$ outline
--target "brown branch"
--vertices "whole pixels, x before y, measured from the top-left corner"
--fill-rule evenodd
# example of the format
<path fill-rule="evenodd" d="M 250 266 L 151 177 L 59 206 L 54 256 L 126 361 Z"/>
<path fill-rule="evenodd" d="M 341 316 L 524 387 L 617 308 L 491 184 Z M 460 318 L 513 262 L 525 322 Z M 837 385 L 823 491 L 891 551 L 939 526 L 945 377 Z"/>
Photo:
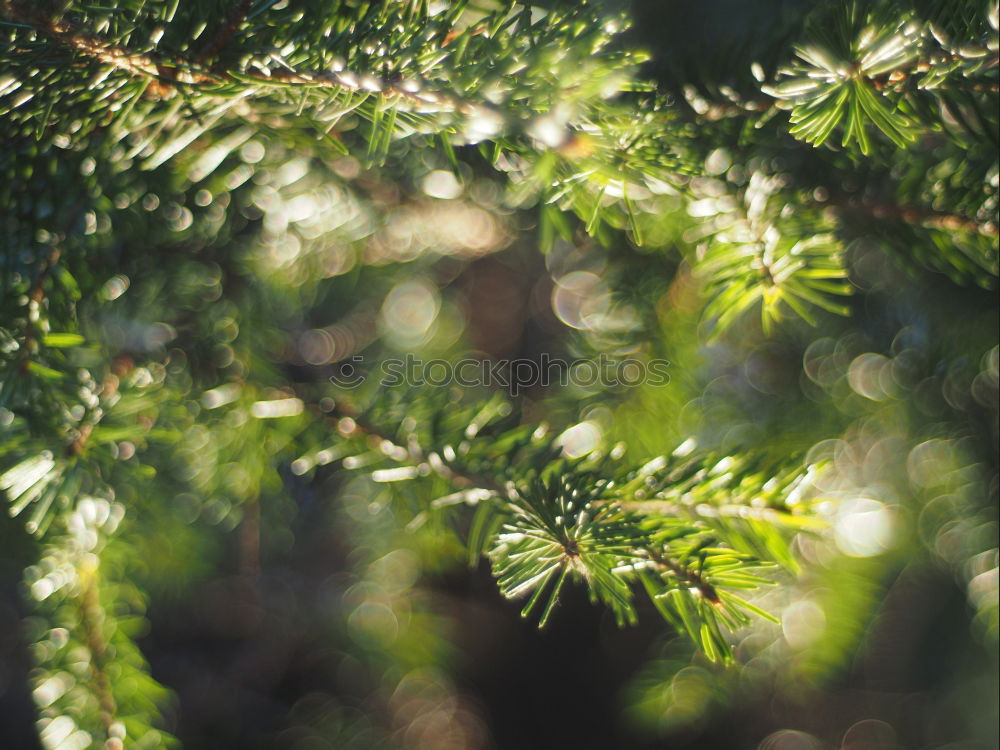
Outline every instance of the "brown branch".
<path fill-rule="evenodd" d="M 962 231 L 981 234 L 985 236 L 994 237 L 998 236 L 998 226 L 994 223 L 980 223 L 961 215 L 914 206 L 869 202 L 842 196 L 836 196 L 823 201 L 816 201 L 820 205 L 826 205 L 880 219 L 888 218 L 936 229 L 951 231 Z"/>

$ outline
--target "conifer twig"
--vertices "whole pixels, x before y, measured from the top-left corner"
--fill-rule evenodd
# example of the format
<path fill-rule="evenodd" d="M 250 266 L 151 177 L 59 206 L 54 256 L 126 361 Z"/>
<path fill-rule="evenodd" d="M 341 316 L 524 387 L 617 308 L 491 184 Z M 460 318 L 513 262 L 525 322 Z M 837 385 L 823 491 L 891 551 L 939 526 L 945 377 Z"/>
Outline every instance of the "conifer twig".
<path fill-rule="evenodd" d="M 86 579 L 80 602 L 80 615 L 90 656 L 90 666 L 94 687 L 100 707 L 99 716 L 107 737 L 110 737 L 117 709 L 111 688 L 111 682 L 106 670 L 107 654 L 107 644 L 100 628 L 104 613 L 99 598 L 96 567 L 85 561 L 86 568 L 84 572 Z"/>
<path fill-rule="evenodd" d="M 427 454 L 417 446 L 404 447 L 397 445 L 392 437 L 362 418 L 352 406 L 340 401 L 336 405 L 329 417 L 337 420 L 338 430 L 346 437 L 366 436 L 390 443 L 395 447 L 407 452 L 413 461 L 420 465 L 425 465 L 460 489 L 480 488 L 490 490 L 502 495 L 508 494 L 506 488 L 492 478 L 474 473 L 445 460 L 436 453 Z"/>
<path fill-rule="evenodd" d="M 145 95 L 163 99 L 172 97 L 178 85 L 201 86 L 237 79 L 227 71 L 209 71 L 198 64 L 209 57 L 201 54 L 196 62 L 179 59 L 157 61 L 152 57 L 103 40 L 92 34 L 80 31 L 60 20 L 54 20 L 34 9 L 27 9 L 13 0 L 0 0 L 0 14 L 32 28 L 48 37 L 101 63 L 110 65 L 133 76 L 153 80 Z M 381 94 L 419 106 L 433 105 L 465 114 L 475 112 L 473 104 L 450 94 L 410 86 L 400 81 L 382 79 L 376 76 L 351 77 L 325 72 L 314 73 L 295 70 L 289 67 L 260 73 L 249 71 L 241 73 L 239 78 L 251 80 L 259 84 L 297 84 L 341 91 L 377 90 Z"/>
<path fill-rule="evenodd" d="M 657 550 L 650 547 L 646 551 L 653 562 L 668 570 L 679 580 L 698 590 L 706 600 L 714 604 L 719 603 L 720 599 L 714 586 L 709 583 L 697 572 L 662 554 Z"/>
<path fill-rule="evenodd" d="M 160 76 L 159 65 L 149 57 L 106 42 L 93 35 L 80 32 L 61 20 L 49 17 L 39 9 L 25 7 L 24 3 L 11 0 L 0 0 L 0 12 L 13 20 L 27 25 L 48 37 L 99 61 L 136 75 L 154 77 Z"/>
<path fill-rule="evenodd" d="M 318 404 L 303 400 L 315 414 L 323 414 L 333 425 L 342 436 L 349 438 L 366 438 L 391 445 L 394 450 L 405 452 L 416 465 L 423 465 L 451 483 L 458 489 L 483 488 L 505 496 L 508 490 L 501 483 L 489 477 L 471 472 L 443 458 L 436 453 L 427 454 L 416 445 L 400 446 L 391 435 L 363 418 L 354 406 L 343 400 L 336 401 L 333 410 L 322 410 Z"/>

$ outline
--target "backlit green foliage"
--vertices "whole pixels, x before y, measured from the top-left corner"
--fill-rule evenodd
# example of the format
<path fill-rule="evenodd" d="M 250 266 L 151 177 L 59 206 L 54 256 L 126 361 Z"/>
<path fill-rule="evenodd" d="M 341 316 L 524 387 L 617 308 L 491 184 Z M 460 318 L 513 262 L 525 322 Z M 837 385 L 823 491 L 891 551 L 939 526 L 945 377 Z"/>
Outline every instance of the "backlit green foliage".
<path fill-rule="evenodd" d="M 889 573 L 904 567 L 904 551 L 949 573 L 966 594 L 977 639 L 994 650 L 997 638 L 995 508 L 997 342 L 979 307 L 933 307 L 934 288 L 997 289 L 997 6 L 971 2 L 945 13 L 946 3 L 817 3 L 786 38 L 759 41 L 777 67 L 752 60 L 728 82 L 704 83 L 708 63 L 685 80 L 648 81 L 640 66 L 648 60 L 618 4 L 394 1 L 336 2 L 0 2 L 0 483 L 15 537 L 31 549 L 23 578 L 38 732 L 44 747 L 172 747 L 169 688 L 153 680 L 139 646 L 149 590 L 181 588 L 219 560 L 209 551 L 218 539 L 242 534 L 239 576 L 259 574 L 261 527 L 287 530 L 305 486 L 333 507 L 355 543 L 343 633 L 365 668 L 405 693 L 409 670 L 428 669 L 447 651 L 430 606 L 408 593 L 420 573 L 487 559 L 500 592 L 542 627 L 555 621 L 568 586 L 580 586 L 623 627 L 657 613 L 688 646 L 664 659 L 674 683 L 700 686 L 704 700 L 663 706 L 661 684 L 636 688 L 638 710 L 662 711 L 653 725 L 694 724 L 737 688 L 721 687 L 726 664 L 813 685 L 851 659 Z M 487 256 L 525 251 L 532 259 L 508 274 L 549 280 L 496 304 L 507 312 L 551 306 L 567 356 L 610 355 L 644 364 L 665 353 L 678 373 L 669 388 L 580 385 L 513 399 L 475 387 L 337 385 L 337 365 L 364 353 L 368 368 L 413 351 L 453 362 L 472 343 L 471 318 L 489 315 L 489 283 L 468 293 L 459 280 Z M 318 717 L 311 731 L 344 747 L 386 746 L 392 731 L 337 710 Z M 694 655 L 694 673 L 673 667 Z"/>

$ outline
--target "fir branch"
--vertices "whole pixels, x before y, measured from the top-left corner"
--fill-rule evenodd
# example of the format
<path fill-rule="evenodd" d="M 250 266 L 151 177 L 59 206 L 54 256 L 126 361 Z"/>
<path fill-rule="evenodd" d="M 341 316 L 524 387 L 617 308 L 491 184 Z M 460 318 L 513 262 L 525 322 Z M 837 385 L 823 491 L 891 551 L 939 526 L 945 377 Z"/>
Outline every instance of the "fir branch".
<path fill-rule="evenodd" d="M 492 478 L 469 471 L 454 462 L 450 462 L 435 452 L 427 453 L 415 443 L 405 447 L 398 444 L 393 436 L 365 419 L 358 409 L 345 400 L 337 400 L 332 411 L 327 414 L 327 419 L 332 421 L 340 434 L 347 438 L 366 438 L 375 442 L 377 447 L 386 444 L 400 454 L 405 453 L 416 467 L 431 470 L 461 490 L 478 488 L 490 490 L 502 496 L 508 495 L 508 488 Z M 317 404 L 310 404 L 310 408 L 315 412 L 321 411 Z"/>
<path fill-rule="evenodd" d="M 110 65 L 134 76 L 161 79 L 163 70 L 162 66 L 150 57 L 110 43 L 94 35 L 80 31 L 62 20 L 51 17 L 37 8 L 26 7 L 24 3 L 13 0 L 4 0 L 0 6 L 0 14 L 14 21 L 28 26 L 53 40 L 101 63 Z"/>
<path fill-rule="evenodd" d="M 96 564 L 85 559 L 81 565 L 87 567 L 82 572 L 86 579 L 79 603 L 81 622 L 87 646 L 90 653 L 90 666 L 92 682 L 100 708 L 99 717 L 107 738 L 112 736 L 112 730 L 116 717 L 117 708 L 112 692 L 112 686 L 107 671 L 107 657 L 108 645 L 102 632 L 104 612 L 100 602 Z"/>
<path fill-rule="evenodd" d="M 470 114 L 477 110 L 476 105 L 444 92 L 419 89 L 402 81 L 374 76 L 339 75 L 335 73 L 297 71 L 290 66 L 265 72 L 245 71 L 235 74 L 231 71 L 202 68 L 201 63 L 212 56 L 201 54 L 194 62 L 178 58 L 160 60 L 109 42 L 89 33 L 78 30 L 62 20 L 55 20 L 36 9 L 28 9 L 14 0 L 2 0 L 0 14 L 14 21 L 28 26 L 55 41 L 102 64 L 109 65 L 132 76 L 151 81 L 144 95 L 160 99 L 172 98 L 179 85 L 195 88 L 204 87 L 226 81 L 232 82 L 247 81 L 262 85 L 291 84 L 349 92 L 372 91 L 418 106 L 433 105 L 440 109 Z"/>
<path fill-rule="evenodd" d="M 183 61 L 177 60 L 169 64 L 158 61 L 151 57 L 111 43 L 94 35 L 80 30 L 61 20 L 54 19 L 34 9 L 27 9 L 13 0 L 5 0 L 0 7 L 0 14 L 34 29 L 45 36 L 62 45 L 101 64 L 109 65 L 136 78 L 141 78 L 149 82 L 143 95 L 155 99 L 170 99 L 176 92 L 176 85 L 180 83 L 195 85 L 218 82 L 216 78 L 203 71 L 194 69 Z"/>

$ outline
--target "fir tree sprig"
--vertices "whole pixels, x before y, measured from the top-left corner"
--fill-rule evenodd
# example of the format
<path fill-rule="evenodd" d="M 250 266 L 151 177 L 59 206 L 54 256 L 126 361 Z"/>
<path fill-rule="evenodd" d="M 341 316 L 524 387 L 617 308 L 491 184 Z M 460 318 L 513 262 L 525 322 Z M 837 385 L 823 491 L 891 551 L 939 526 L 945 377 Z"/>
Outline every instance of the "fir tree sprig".
<path fill-rule="evenodd" d="M 771 473 L 731 457 L 693 456 L 691 445 L 632 470 L 621 461 L 622 449 L 571 459 L 563 451 L 563 434 L 551 434 L 544 427 L 510 424 L 511 409 L 500 398 L 474 407 L 451 409 L 449 418 L 422 423 L 412 409 L 392 428 L 396 394 L 386 392 L 362 410 L 341 400 L 332 412 L 342 437 L 369 445 L 366 453 L 354 456 L 338 451 L 345 468 L 370 470 L 373 481 L 395 485 L 427 482 L 426 477 L 437 476 L 455 489 L 417 510 L 411 525 L 451 508 L 471 508 L 467 545 L 471 565 L 488 556 L 501 592 L 509 598 L 528 597 L 521 615 L 538 615 L 542 627 L 550 620 L 566 580 L 582 580 L 594 600 L 609 606 L 620 626 L 637 620 L 633 586 L 638 585 L 670 624 L 688 635 L 710 659 L 727 662 L 733 658 L 728 634 L 749 624 L 748 613 L 771 619 L 772 615 L 734 592 L 773 584 L 775 569 L 798 570 L 788 545 L 794 534 L 820 532 L 825 522 L 809 511 L 817 467 Z M 433 403 L 433 397 L 412 400 Z"/>

